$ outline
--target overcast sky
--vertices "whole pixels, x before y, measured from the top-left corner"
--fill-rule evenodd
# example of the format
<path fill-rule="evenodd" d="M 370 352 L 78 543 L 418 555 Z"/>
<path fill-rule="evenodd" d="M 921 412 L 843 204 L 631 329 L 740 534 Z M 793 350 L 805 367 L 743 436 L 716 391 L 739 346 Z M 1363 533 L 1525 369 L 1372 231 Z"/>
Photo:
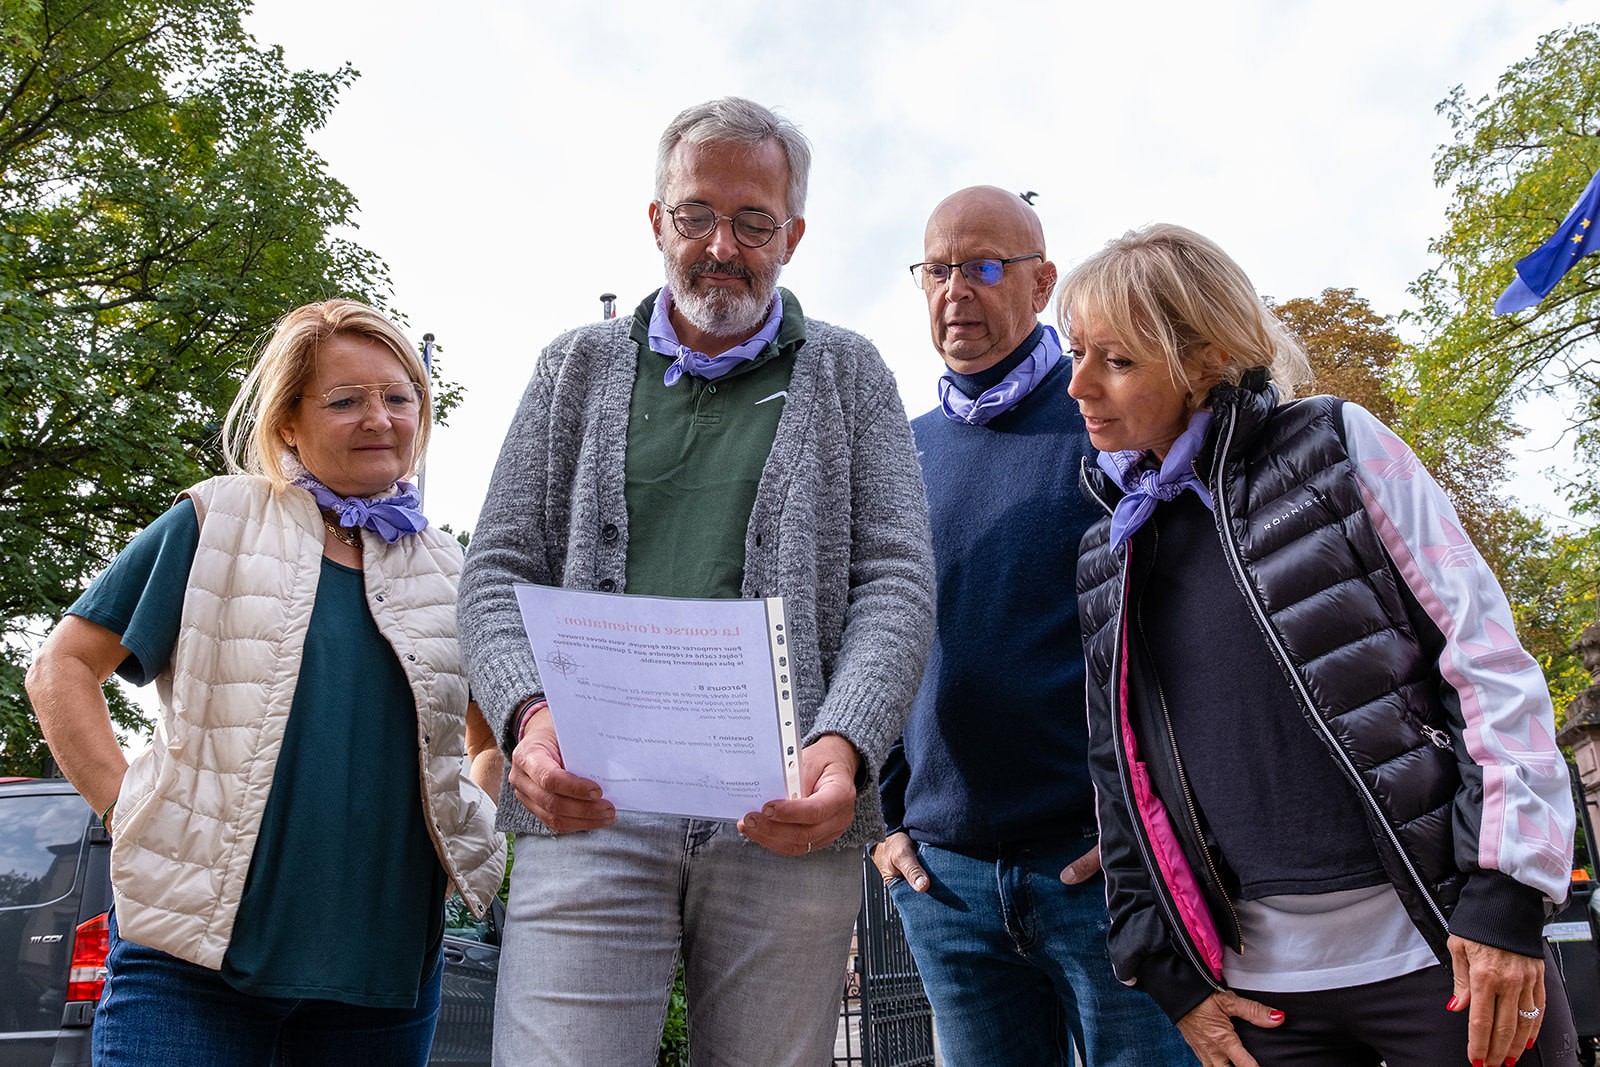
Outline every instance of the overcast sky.
<path fill-rule="evenodd" d="M 928 339 L 925 305 L 904 268 L 919 259 L 926 214 L 948 191 L 977 182 L 1036 192 L 1051 255 L 1064 270 L 1125 229 L 1156 220 L 1183 223 L 1211 236 L 1240 261 L 1262 292 L 1283 300 L 1351 286 L 1385 314 L 1408 308 L 1407 284 L 1429 266 L 1428 241 L 1442 231 L 1447 195 L 1433 185 L 1432 158 L 1450 131 L 1434 107 L 1459 83 L 1476 99 L 1543 34 L 1594 13 L 1561 0 L 1236 0 L 1220 3 L 896 2 L 693 3 L 362 0 L 261 0 L 247 24 L 263 44 L 281 44 L 291 65 L 327 71 L 348 60 L 362 73 L 313 144 L 361 202 L 359 241 L 388 261 L 410 334 L 436 333 L 447 374 L 467 387 L 466 401 L 435 437 L 426 480 L 429 515 L 458 529 L 473 527 L 500 441 L 539 349 L 562 330 L 600 316 L 600 292 L 617 292 L 622 315 L 661 283 L 661 264 L 647 225 L 655 140 L 682 107 L 730 93 L 771 105 L 800 125 L 815 145 L 805 239 L 782 279 L 811 315 L 851 327 L 875 341 L 896 373 L 909 414 L 932 408 L 941 365 Z M 1546 452 L 1531 467 L 1560 462 Z"/>

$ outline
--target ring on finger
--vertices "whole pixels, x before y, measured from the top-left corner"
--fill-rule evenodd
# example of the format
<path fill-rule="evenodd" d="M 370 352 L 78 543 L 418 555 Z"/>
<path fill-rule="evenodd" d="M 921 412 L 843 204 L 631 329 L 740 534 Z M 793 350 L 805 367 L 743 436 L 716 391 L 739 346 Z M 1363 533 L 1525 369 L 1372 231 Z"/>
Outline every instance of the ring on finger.
<path fill-rule="evenodd" d="M 1542 1013 L 1540 1009 L 1536 1007 L 1529 1009 L 1518 1009 L 1518 1013 L 1522 1018 L 1530 1021 L 1537 1020 Z"/>

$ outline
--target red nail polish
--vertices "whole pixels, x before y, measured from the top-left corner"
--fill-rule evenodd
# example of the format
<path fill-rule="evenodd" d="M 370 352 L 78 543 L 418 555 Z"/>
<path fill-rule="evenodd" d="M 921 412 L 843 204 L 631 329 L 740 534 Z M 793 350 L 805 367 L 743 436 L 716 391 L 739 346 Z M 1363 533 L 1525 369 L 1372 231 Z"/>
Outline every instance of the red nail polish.
<path fill-rule="evenodd" d="M 1458 998 L 1452 994 L 1446 1006 L 1446 1011 L 1453 1011 L 1457 1009 L 1458 1005 Z M 1482 1067 L 1481 1061 L 1474 1061 L 1473 1067 Z"/>
<path fill-rule="evenodd" d="M 1471 1062 L 1471 1067 L 1484 1067 L 1484 1062 L 1480 1059 L 1476 1059 Z"/>
<path fill-rule="evenodd" d="M 1284 1013 L 1280 1010 L 1271 1010 L 1269 1013 L 1269 1019 L 1273 1022 L 1280 1022 L 1285 1018 Z"/>
<path fill-rule="evenodd" d="M 1527 1043 L 1525 1050 L 1531 1050 L 1534 1046 L 1536 1039 L 1534 1038 L 1530 1038 Z"/>

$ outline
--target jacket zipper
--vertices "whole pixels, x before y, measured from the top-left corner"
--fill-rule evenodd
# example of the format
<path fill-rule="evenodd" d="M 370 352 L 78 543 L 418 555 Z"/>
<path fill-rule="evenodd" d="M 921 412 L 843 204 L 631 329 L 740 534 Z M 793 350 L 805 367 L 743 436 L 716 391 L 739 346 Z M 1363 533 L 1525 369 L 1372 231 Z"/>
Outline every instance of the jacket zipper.
<path fill-rule="evenodd" d="M 1126 751 L 1121 736 L 1123 712 L 1119 701 L 1120 685 L 1113 676 L 1108 690 L 1113 713 L 1113 726 L 1117 735 L 1113 741 L 1125 805 L 1131 816 L 1129 821 L 1145 867 L 1150 876 L 1152 889 L 1165 914 L 1169 928 L 1179 935 L 1176 939 L 1193 968 L 1214 991 L 1222 993 L 1226 989 L 1214 978 L 1208 965 L 1202 960 L 1189 932 L 1178 913 L 1169 888 L 1160 874 L 1133 791 Z M 1124 589 L 1115 621 L 1116 628 L 1111 666 L 1114 676 L 1125 652 L 1122 638 L 1131 580 L 1131 545 L 1124 549 L 1122 580 Z M 1084 483 L 1101 507 L 1109 513 L 1112 509 L 1087 478 Z"/>
<path fill-rule="evenodd" d="M 1267 638 L 1275 655 L 1291 679 L 1296 695 L 1327 742 L 1365 803 L 1374 814 L 1440 928 L 1449 934 L 1448 922 L 1380 806 L 1346 752 L 1328 728 L 1289 657 L 1246 572 L 1237 546 L 1228 528 L 1229 508 L 1223 472 L 1237 425 L 1237 408 L 1230 408 L 1215 449 L 1209 483 L 1216 506 L 1215 519 L 1226 557 L 1247 604 Z"/>
<path fill-rule="evenodd" d="M 1155 686 L 1172 756 L 1177 772 L 1187 815 L 1198 848 L 1205 861 L 1207 869 L 1218 894 L 1226 905 L 1233 930 L 1234 940 L 1239 946 L 1239 954 L 1243 956 L 1244 946 L 1242 926 L 1234 906 L 1217 869 L 1211 850 L 1208 846 L 1198 816 L 1198 810 L 1175 738 L 1174 728 L 1164 690 L 1157 681 Z"/>

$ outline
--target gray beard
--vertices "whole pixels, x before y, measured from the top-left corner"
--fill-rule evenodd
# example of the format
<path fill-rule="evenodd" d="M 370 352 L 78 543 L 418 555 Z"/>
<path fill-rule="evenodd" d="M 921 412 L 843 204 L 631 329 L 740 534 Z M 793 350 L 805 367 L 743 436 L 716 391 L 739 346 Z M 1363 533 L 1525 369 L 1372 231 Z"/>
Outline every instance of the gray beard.
<path fill-rule="evenodd" d="M 761 278 L 745 271 L 752 283 L 751 291 L 745 293 L 721 288 L 698 290 L 694 287 L 695 271 L 693 267 L 686 270 L 677 269 L 669 257 L 664 256 L 666 272 L 675 307 L 696 329 L 710 336 L 721 339 L 749 337 L 761 328 L 770 312 L 776 287 L 777 271 L 769 278 Z M 727 264 L 717 265 L 724 270 L 728 270 Z"/>

